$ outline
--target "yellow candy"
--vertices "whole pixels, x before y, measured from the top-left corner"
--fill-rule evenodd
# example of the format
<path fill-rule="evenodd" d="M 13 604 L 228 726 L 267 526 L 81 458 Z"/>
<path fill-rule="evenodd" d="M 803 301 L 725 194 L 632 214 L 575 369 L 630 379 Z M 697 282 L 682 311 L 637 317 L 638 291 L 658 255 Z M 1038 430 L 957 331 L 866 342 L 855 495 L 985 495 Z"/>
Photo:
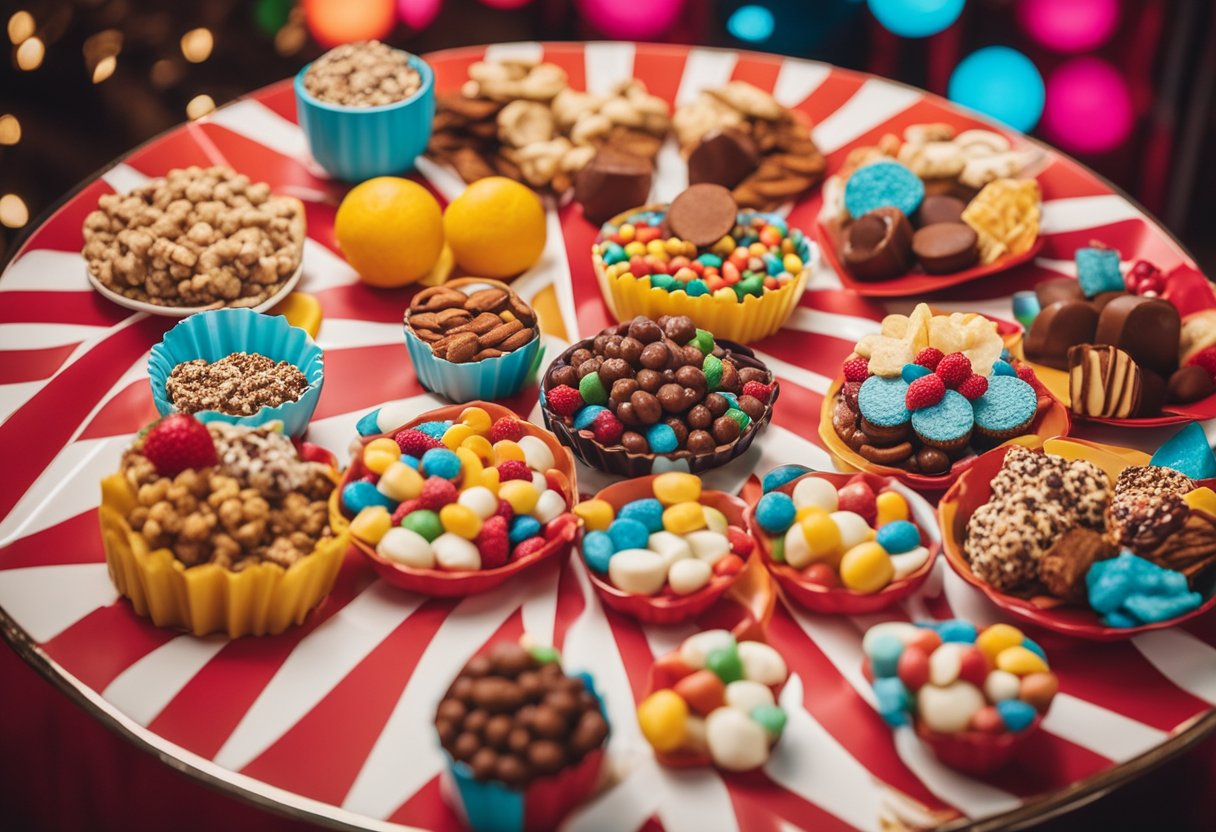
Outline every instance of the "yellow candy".
<path fill-rule="evenodd" d="M 373 545 L 378 543 L 392 526 L 391 516 L 386 507 L 377 505 L 364 508 L 359 513 L 351 522 L 350 526 L 351 534 L 357 538 Z"/>
<path fill-rule="evenodd" d="M 517 443 L 511 440 L 501 440 L 493 445 L 495 463 L 499 463 L 510 460 L 525 461 L 525 456 L 523 451 Z"/>
<path fill-rule="evenodd" d="M 648 254 L 662 261 L 666 261 L 669 257 L 663 241 L 656 239 L 646 244 L 646 250 Z"/>
<path fill-rule="evenodd" d="M 520 480 L 511 480 L 499 485 L 498 496 L 509 503 L 516 514 L 529 514 L 535 509 L 539 496 L 536 489 L 531 482 Z"/>
<path fill-rule="evenodd" d="M 791 274 L 796 275 L 800 273 L 803 267 L 803 261 L 796 255 L 791 253 L 784 256 L 783 261 L 783 268 Z"/>
<path fill-rule="evenodd" d="M 462 475 L 461 486 L 462 490 L 476 485 L 480 485 L 484 468 L 476 453 L 468 448 L 459 446 L 455 451 L 462 464 Z"/>
<path fill-rule="evenodd" d="M 880 527 L 894 521 L 901 520 L 907 520 L 909 516 L 909 507 L 904 497 L 899 493 L 892 491 L 884 491 L 876 496 L 877 516 L 877 525 Z"/>
<path fill-rule="evenodd" d="M 711 252 L 724 258 L 730 256 L 736 248 L 736 240 L 730 235 L 726 235 L 713 245 Z"/>
<path fill-rule="evenodd" d="M 995 662 L 998 655 L 1008 648 L 1022 645 L 1025 636 L 1020 630 L 1009 624 L 999 623 L 990 626 L 978 634 L 976 641 L 976 646 L 987 657 L 990 662 Z"/>
<path fill-rule="evenodd" d="M 679 748 L 685 739 L 689 709 L 684 700 L 672 690 L 664 689 L 653 693 L 640 703 L 637 709 L 638 723 L 644 736 L 656 751 L 671 752 Z"/>
<path fill-rule="evenodd" d="M 594 499 L 577 503 L 572 510 L 575 515 L 582 519 L 587 531 L 602 531 L 607 529 L 614 518 L 614 509 L 606 500 Z"/>
<path fill-rule="evenodd" d="M 401 461 L 401 452 L 394 439 L 383 437 L 374 440 L 364 447 L 363 460 L 365 466 L 374 473 L 381 474 L 394 462 Z"/>
<path fill-rule="evenodd" d="M 835 567 L 839 564 L 842 553 L 842 540 L 839 528 L 827 512 L 820 509 L 798 521 L 809 550 L 809 554 L 812 562 L 824 561 Z"/>
<path fill-rule="evenodd" d="M 669 255 L 674 256 L 681 254 L 685 249 L 685 245 L 684 241 L 678 238 L 672 237 L 666 240 L 664 244 L 665 250 Z"/>
<path fill-rule="evenodd" d="M 1209 514 L 1216 515 L 1216 492 L 1206 486 L 1192 490 L 1183 496 L 1184 500 L 1190 508 L 1199 510 Z"/>
<path fill-rule="evenodd" d="M 734 291 L 728 287 L 724 287 L 717 290 L 713 293 L 713 296 L 721 301 L 738 302 L 738 297 Z"/>
<path fill-rule="evenodd" d="M 1045 672 L 1049 669 L 1046 663 L 1038 654 L 1023 646 L 1017 645 L 1002 650 L 997 656 L 995 662 L 998 669 L 1003 670 L 1018 676 L 1024 676 L 1032 673 Z"/>
<path fill-rule="evenodd" d="M 631 257 L 636 256 L 642 256 L 646 254 L 646 245 L 638 241 L 635 240 L 628 243 L 624 246 L 625 253 Z"/>
<path fill-rule="evenodd" d="M 702 484 L 700 478 L 692 474 L 679 472 L 668 472 L 657 476 L 653 481 L 652 487 L 655 497 L 665 506 L 670 506 L 678 503 L 699 501 L 702 490 Z"/>
<path fill-rule="evenodd" d="M 460 414 L 458 422 L 472 428 L 477 434 L 485 434 L 490 428 L 492 421 L 488 413 L 482 408 L 474 406 L 466 407 Z"/>
<path fill-rule="evenodd" d="M 500 483 L 500 476 L 497 468 L 491 467 L 485 467 L 482 472 L 480 484 L 487 488 L 497 495 L 499 491 Z"/>
<path fill-rule="evenodd" d="M 421 493 L 424 481 L 420 473 L 412 467 L 398 459 L 383 472 L 377 485 L 378 490 L 386 496 L 399 502 L 416 498 Z"/>
<path fill-rule="evenodd" d="M 797 508 L 795 521 L 800 522 L 808 517 L 817 516 L 822 516 L 827 517 L 830 513 L 821 506 L 815 505 L 806 505 L 798 509 Z"/>
<path fill-rule="evenodd" d="M 894 567 L 890 557 L 883 547 L 875 542 L 868 542 L 857 545 L 843 554 L 839 568 L 841 580 L 845 587 L 859 592 L 870 593 L 880 590 L 890 582 L 894 573 Z"/>
<path fill-rule="evenodd" d="M 489 463 L 493 461 L 494 455 L 493 446 L 485 436 L 475 435 L 467 438 L 462 442 L 461 447 L 466 448 L 474 452 L 483 463 Z"/>
<path fill-rule="evenodd" d="M 445 530 L 466 539 L 474 539 L 481 530 L 482 520 L 471 508 L 457 503 L 451 503 L 442 507 L 439 513 L 439 518 Z"/>
<path fill-rule="evenodd" d="M 710 530 L 722 534 L 726 534 L 729 525 L 729 521 L 723 513 L 717 509 L 710 506 L 703 506 L 702 508 L 706 523 L 706 527 Z"/>
<path fill-rule="evenodd" d="M 635 236 L 636 230 L 632 224 L 627 223 L 619 226 L 617 232 L 618 236 L 623 243 L 627 244 L 632 242 Z"/>
<path fill-rule="evenodd" d="M 455 424 L 446 430 L 441 440 L 446 447 L 452 450 L 459 448 L 465 439 L 477 434 L 470 426 L 463 424 Z"/>
<path fill-rule="evenodd" d="M 706 519 L 701 504 L 694 502 L 682 502 L 671 506 L 665 509 L 662 515 L 664 529 L 675 534 L 685 534 L 702 529 L 706 527 Z"/>

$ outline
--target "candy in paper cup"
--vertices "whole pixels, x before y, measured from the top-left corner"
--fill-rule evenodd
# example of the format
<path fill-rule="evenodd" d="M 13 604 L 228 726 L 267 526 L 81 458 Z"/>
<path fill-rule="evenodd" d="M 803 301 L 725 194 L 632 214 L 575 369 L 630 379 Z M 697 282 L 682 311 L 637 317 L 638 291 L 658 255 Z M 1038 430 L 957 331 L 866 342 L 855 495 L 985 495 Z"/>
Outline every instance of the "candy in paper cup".
<path fill-rule="evenodd" d="M 193 415 L 200 421 L 257 426 L 273 421 L 282 422 L 284 433 L 297 438 L 305 432 L 319 400 L 324 379 L 323 351 L 302 328 L 292 326 L 284 316 L 270 316 L 245 309 L 220 309 L 195 314 L 182 320 L 166 333 L 160 343 L 153 347 L 147 366 L 155 406 L 162 416 L 176 412 L 165 387 L 172 369 L 180 363 L 198 359 L 214 362 L 236 352 L 257 353 L 276 361 L 289 361 L 303 373 L 309 385 L 298 400 L 273 407 L 263 407 L 255 414 L 248 416 L 232 415 L 213 410 L 201 411 Z"/>

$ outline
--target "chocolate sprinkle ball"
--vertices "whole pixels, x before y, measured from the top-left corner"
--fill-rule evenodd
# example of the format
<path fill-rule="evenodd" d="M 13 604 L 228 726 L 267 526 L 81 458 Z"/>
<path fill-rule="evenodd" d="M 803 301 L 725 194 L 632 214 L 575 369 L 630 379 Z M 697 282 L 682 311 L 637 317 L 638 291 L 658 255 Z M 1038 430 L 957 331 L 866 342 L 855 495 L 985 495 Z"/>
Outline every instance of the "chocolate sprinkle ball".
<path fill-rule="evenodd" d="M 581 678 L 565 676 L 556 661 L 539 661 L 531 652 L 514 642 L 502 642 L 469 661 L 452 684 L 436 710 L 435 725 L 443 748 L 456 760 L 467 763 L 478 781 L 500 781 L 511 788 L 523 790 L 534 780 L 554 774 L 577 763 L 605 742 L 609 728 L 595 696 L 586 688 Z"/>

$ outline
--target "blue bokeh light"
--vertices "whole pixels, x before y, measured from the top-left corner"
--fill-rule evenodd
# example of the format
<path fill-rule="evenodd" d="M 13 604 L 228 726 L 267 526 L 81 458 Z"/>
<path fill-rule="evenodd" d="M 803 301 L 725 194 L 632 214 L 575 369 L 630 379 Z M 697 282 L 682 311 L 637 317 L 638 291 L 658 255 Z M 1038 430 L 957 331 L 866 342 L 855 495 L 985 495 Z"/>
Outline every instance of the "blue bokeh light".
<path fill-rule="evenodd" d="M 775 19 L 772 11 L 763 6 L 752 4 L 738 7 L 730 16 L 726 25 L 728 32 L 734 37 L 740 40 L 755 43 L 764 41 L 771 37 L 775 29 Z"/>

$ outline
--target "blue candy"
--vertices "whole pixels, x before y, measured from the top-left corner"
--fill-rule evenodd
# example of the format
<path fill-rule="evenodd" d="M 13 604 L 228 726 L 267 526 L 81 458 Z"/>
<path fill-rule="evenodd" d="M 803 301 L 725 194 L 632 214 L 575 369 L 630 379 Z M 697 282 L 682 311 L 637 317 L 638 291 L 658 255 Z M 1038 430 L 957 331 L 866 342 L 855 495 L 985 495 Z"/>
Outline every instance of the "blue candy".
<path fill-rule="evenodd" d="M 452 451 L 445 448 L 433 448 L 426 451 L 421 459 L 422 471 L 427 476 L 436 476 L 450 480 L 457 480 L 461 474 L 462 466 L 460 458 Z"/>
<path fill-rule="evenodd" d="M 762 479 L 762 493 L 773 491 L 811 471 L 808 467 L 795 464 L 786 464 L 774 468 L 764 475 Z"/>
<path fill-rule="evenodd" d="M 785 533 L 793 524 L 797 514 L 797 510 L 793 501 L 790 496 L 782 492 L 771 492 L 762 496 L 756 505 L 755 516 L 757 523 L 768 533 L 774 535 Z"/>
<path fill-rule="evenodd" d="M 767 273 L 773 276 L 781 274 L 784 270 L 783 262 L 781 258 L 771 253 L 765 255 L 763 259 Z"/>
<path fill-rule="evenodd" d="M 1022 646 L 1036 654 L 1045 661 L 1048 659 L 1043 648 L 1030 638 L 1024 636 Z"/>
<path fill-rule="evenodd" d="M 630 519 L 641 523 L 650 534 L 663 530 L 663 507 L 661 502 L 654 498 L 646 498 L 629 502 L 623 506 L 617 515 L 618 519 Z"/>
<path fill-rule="evenodd" d="M 359 480 L 347 484 L 342 490 L 342 502 L 346 509 L 355 515 L 364 508 L 378 505 L 383 506 L 391 510 L 397 505 L 395 501 L 380 492 L 374 484 L 363 480 Z"/>
<path fill-rule="evenodd" d="M 1108 626 L 1124 627 L 1170 620 L 1198 607 L 1204 600 L 1201 594 L 1190 590 L 1185 576 L 1124 551 L 1115 558 L 1097 562 L 1091 566 L 1086 576 L 1090 606 L 1101 615 Z"/>
<path fill-rule="evenodd" d="M 601 574 L 607 574 L 610 560 L 617 549 L 612 539 L 607 532 L 599 531 L 590 531 L 584 536 L 582 546 L 582 554 L 588 566 L 594 571 Z"/>
<path fill-rule="evenodd" d="M 1012 360 L 1012 355 L 1008 348 L 1002 348 L 999 358 L 1004 361 L 1009 362 Z"/>
<path fill-rule="evenodd" d="M 609 241 L 604 244 L 602 258 L 606 264 L 610 265 L 630 259 L 621 246 L 614 242 Z"/>
<path fill-rule="evenodd" d="M 909 384 L 919 378 L 929 375 L 932 371 L 928 368 L 918 364 L 910 363 L 903 366 L 901 373 L 902 380 Z"/>
<path fill-rule="evenodd" d="M 1035 708 L 1028 703 L 1017 699 L 1008 699 L 997 703 L 996 708 L 1006 728 L 1012 732 L 1019 732 L 1029 727 L 1034 721 L 1037 715 Z"/>
<path fill-rule="evenodd" d="M 625 518 L 618 518 L 611 523 L 607 531 L 616 551 L 647 547 L 650 534 L 645 525 L 636 520 Z"/>
<path fill-rule="evenodd" d="M 704 253 L 696 258 L 696 260 L 706 266 L 712 267 L 717 269 L 721 267 L 723 262 L 721 257 L 711 253 Z"/>
<path fill-rule="evenodd" d="M 1111 291 L 1125 291 L 1125 284 L 1120 269 L 1119 253 L 1112 249 L 1090 247 L 1078 249 L 1075 253 L 1075 260 L 1077 271 L 1077 278 L 1083 293 L 1088 298 L 1092 298 L 1101 293 Z"/>
<path fill-rule="evenodd" d="M 873 675 L 877 678 L 884 677 L 893 677 L 897 675 L 898 663 L 904 649 L 904 642 L 896 635 L 884 634 L 873 637 L 868 648 L 868 655 Z"/>
<path fill-rule="evenodd" d="M 920 532 L 914 524 L 906 520 L 898 520 L 886 524 L 878 529 L 876 533 L 876 542 L 880 545 L 890 554 L 898 554 L 910 551 L 920 545 L 921 541 Z"/>
<path fill-rule="evenodd" d="M 377 434 L 381 432 L 378 425 L 377 418 L 380 411 L 378 408 L 362 416 L 357 423 L 356 430 L 360 436 L 368 436 Z"/>
<path fill-rule="evenodd" d="M 874 679 L 873 688 L 879 711 L 884 720 L 892 727 L 898 727 L 908 724 L 908 716 L 909 696 L 906 687 L 898 677 L 885 677 Z"/>
<path fill-rule="evenodd" d="M 530 537 L 540 535 L 542 526 L 540 522 L 535 518 L 529 515 L 518 514 L 512 517 L 509 526 L 509 540 L 511 544 L 515 545 Z"/>
<path fill-rule="evenodd" d="M 1013 316 L 1024 329 L 1029 330 L 1034 320 L 1042 309 L 1035 291 L 1017 291 L 1013 296 L 1012 301 Z"/>
<path fill-rule="evenodd" d="M 977 636 L 977 628 L 973 623 L 960 619 L 951 619 L 936 623 L 936 629 L 943 642 L 974 643 Z"/>
<path fill-rule="evenodd" d="M 1199 423 L 1191 422 L 1172 436 L 1152 455 L 1151 464 L 1155 466 L 1171 468 L 1196 480 L 1216 477 L 1216 461 L 1203 429 Z"/>
<path fill-rule="evenodd" d="M 1106 626 L 1125 629 L 1140 626 L 1141 622 L 1136 619 L 1129 614 L 1125 614 L 1116 610 L 1101 617 L 1101 621 Z"/>
<path fill-rule="evenodd" d="M 685 292 L 691 297 L 696 297 L 708 294 L 709 290 L 707 284 L 702 280 L 698 278 L 689 281 L 685 286 Z"/>
<path fill-rule="evenodd" d="M 604 406 L 591 404 L 581 408 L 574 414 L 573 425 L 578 430 L 591 429 L 593 420 L 601 413 L 608 409 Z"/>
<path fill-rule="evenodd" d="M 674 452 L 678 448 L 679 442 L 674 430 L 667 424 L 660 422 L 647 427 L 644 434 L 649 447 L 652 453 L 663 454 Z"/>
<path fill-rule="evenodd" d="M 419 458 L 408 454 L 403 454 L 401 457 L 401 462 L 405 463 L 416 470 L 420 470 L 421 461 Z"/>
<path fill-rule="evenodd" d="M 448 429 L 453 425 L 453 421 L 428 421 L 415 426 L 415 429 L 435 439 L 441 439 Z"/>
<path fill-rule="evenodd" d="M 1017 372 L 1010 363 L 1004 360 L 998 360 L 993 363 L 992 374 L 995 376 L 1016 376 Z"/>
<path fill-rule="evenodd" d="M 718 394 L 727 400 L 729 407 L 738 409 L 739 407 L 737 396 L 731 393 L 723 391 L 719 391 Z"/>
<path fill-rule="evenodd" d="M 846 210 L 855 220 L 880 207 L 895 207 L 910 218 L 919 207 L 925 194 L 923 181 L 907 167 L 895 161 L 885 161 L 864 166 L 849 176 L 845 186 L 843 199 Z"/>

